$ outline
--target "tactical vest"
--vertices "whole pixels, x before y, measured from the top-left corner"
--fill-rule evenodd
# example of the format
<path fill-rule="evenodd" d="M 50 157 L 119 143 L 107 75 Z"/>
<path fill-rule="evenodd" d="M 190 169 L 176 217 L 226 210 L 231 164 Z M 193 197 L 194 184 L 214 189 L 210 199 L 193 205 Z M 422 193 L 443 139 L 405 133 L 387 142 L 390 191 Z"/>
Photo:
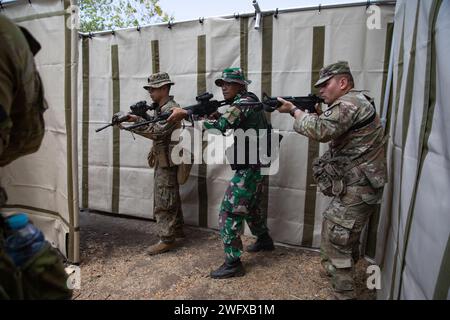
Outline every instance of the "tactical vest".
<path fill-rule="evenodd" d="M 238 144 L 238 138 L 234 135 L 234 143 L 226 152 L 227 157 L 231 165 L 232 170 L 238 170 L 252 168 L 258 169 L 258 168 L 270 166 L 270 162 L 262 161 L 262 156 L 266 156 L 270 157 L 271 144 L 272 127 L 268 122 L 264 112 L 262 109 L 255 106 L 251 106 L 247 107 L 239 107 L 240 110 L 246 114 L 245 119 L 239 123 L 238 129 L 241 129 L 245 132 L 250 129 L 254 129 L 257 135 L 252 137 L 246 136 L 244 141 L 245 145 L 244 149 L 245 151 L 244 163 L 237 163 L 240 159 L 239 152 L 242 152 Z M 254 93 L 246 92 L 238 98 L 247 98 L 247 99 L 255 102 L 259 102 L 258 98 Z M 256 146 L 256 162 L 251 157 L 250 148 Z M 267 139 L 266 142 L 267 150 L 262 150 L 261 139 Z M 261 137 L 259 130 L 263 129 L 267 131 Z"/>
<path fill-rule="evenodd" d="M 314 178 L 317 183 L 320 190 L 325 196 L 343 196 L 346 192 L 347 186 L 359 183 L 364 179 L 367 179 L 371 186 L 375 189 L 383 187 L 386 182 L 385 174 L 381 171 L 385 168 L 379 165 L 372 167 L 371 163 L 375 161 L 382 163 L 384 155 L 384 146 L 387 140 L 386 138 L 376 146 L 370 148 L 364 152 L 357 158 L 353 160 L 345 156 L 333 156 L 330 150 L 326 151 L 320 158 L 313 160 L 313 174 Z M 373 113 L 365 120 L 354 124 L 348 131 L 359 130 L 372 123 L 376 117 L 376 107 L 373 99 L 367 95 L 363 94 L 373 108 Z"/>

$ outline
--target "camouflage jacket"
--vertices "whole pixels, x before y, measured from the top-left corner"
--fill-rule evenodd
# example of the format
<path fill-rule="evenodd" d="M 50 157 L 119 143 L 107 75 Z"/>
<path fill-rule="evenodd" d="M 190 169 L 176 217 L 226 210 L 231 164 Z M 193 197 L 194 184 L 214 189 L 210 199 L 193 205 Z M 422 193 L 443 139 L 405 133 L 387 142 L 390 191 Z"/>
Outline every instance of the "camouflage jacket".
<path fill-rule="evenodd" d="M 376 113 L 374 120 L 359 129 L 351 129 L 356 125 L 362 123 L 373 116 L 375 109 L 366 97 L 360 91 L 352 90 L 338 99 L 325 110 L 320 116 L 316 114 L 306 114 L 301 118 L 294 121 L 294 130 L 301 134 L 320 142 L 329 142 L 329 152 L 328 156 L 332 158 L 346 158 L 351 162 L 357 165 L 375 188 L 383 186 L 387 179 L 385 154 L 384 149 L 384 132 L 379 117 Z"/>
<path fill-rule="evenodd" d="M 43 115 L 46 108 L 41 81 L 34 62 L 33 52 L 30 50 L 31 46 L 23 32 L 7 18 L 0 14 L 0 42 L 2 47 L 0 51 L 0 166 L 6 165 L 21 156 L 37 151 L 43 139 L 45 129 Z M 33 37 L 32 41 L 36 42 Z"/>
<path fill-rule="evenodd" d="M 172 149 L 179 141 L 171 141 L 173 131 L 182 127 L 180 123 L 171 124 L 164 121 L 156 123 L 152 123 L 146 126 L 140 127 L 133 130 L 136 133 L 153 141 L 153 146 L 148 156 L 149 164 L 152 167 L 156 166 L 165 167 L 170 167 L 174 166 L 171 160 L 170 154 Z M 170 111 L 174 107 L 180 107 L 175 101 L 171 95 L 169 100 L 162 106 L 155 110 L 155 116 L 156 116 L 162 113 Z M 145 121 L 142 117 L 137 123 Z"/>
<path fill-rule="evenodd" d="M 235 97 L 231 105 L 221 117 L 216 122 L 212 124 L 205 122 L 203 126 L 207 129 L 215 128 L 224 133 L 229 129 L 241 129 L 245 130 L 252 129 L 258 130 L 259 129 L 268 129 L 268 124 L 264 114 L 261 110 L 256 111 L 255 107 L 248 107 L 244 108 L 235 105 L 240 102 L 252 102 L 259 101 L 255 94 L 246 91 L 245 93 L 239 94 Z"/>

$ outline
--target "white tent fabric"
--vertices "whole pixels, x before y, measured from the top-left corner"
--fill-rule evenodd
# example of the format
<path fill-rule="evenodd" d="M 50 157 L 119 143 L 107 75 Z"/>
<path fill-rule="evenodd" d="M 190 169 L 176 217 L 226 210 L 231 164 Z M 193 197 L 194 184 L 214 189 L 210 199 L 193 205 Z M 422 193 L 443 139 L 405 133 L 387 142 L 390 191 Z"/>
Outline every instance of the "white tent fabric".
<path fill-rule="evenodd" d="M 448 54 L 450 47 L 450 1 L 415 1 L 398 1 L 396 6 L 395 25 L 392 51 L 393 55 L 393 62 L 390 67 L 393 74 L 393 80 L 389 106 L 390 122 L 390 136 L 388 158 L 390 183 L 386 186 L 379 229 L 377 261 L 382 267 L 382 287 L 379 293 L 380 298 L 399 299 L 450 299 L 450 271 L 450 202 L 445 190 L 450 189 L 450 155 L 448 145 L 450 130 L 447 124 L 450 119 L 448 104 L 450 97 L 450 69 Z"/>
<path fill-rule="evenodd" d="M 42 78 L 45 90 L 45 95 L 49 108 L 44 115 L 46 126 L 45 136 L 38 152 L 18 159 L 10 165 L 0 169 L 1 184 L 6 189 L 9 198 L 6 208 L 2 210 L 6 213 L 25 212 L 31 215 L 31 220 L 44 231 L 47 240 L 73 262 L 79 261 L 78 237 L 78 203 L 77 199 L 78 187 L 77 176 L 78 166 L 76 157 L 71 157 L 77 155 L 76 132 L 76 112 L 76 86 L 71 86 L 76 84 L 77 49 L 76 42 L 78 37 L 76 30 L 72 31 L 67 28 L 65 10 L 69 5 L 70 1 L 43 0 L 30 4 L 26 1 L 18 1 L 4 5 L 2 13 L 29 30 L 40 43 L 42 48 L 35 58 L 36 64 Z"/>
<path fill-rule="evenodd" d="M 171 92 L 183 107 L 195 103 L 194 96 L 204 91 L 212 92 L 219 101 L 222 97 L 220 90 L 213 82 L 225 67 L 241 66 L 252 81 L 249 90 L 260 96 L 264 92 L 274 95 L 305 95 L 310 93 L 320 67 L 338 60 L 348 60 L 358 88 L 370 90 L 379 107 L 383 89 L 383 80 L 387 73 L 386 46 L 390 47 L 387 27 L 392 23 L 394 6 L 380 5 L 380 29 L 371 30 L 365 25 L 368 18 L 365 5 L 358 6 L 293 12 L 264 16 L 261 30 L 255 30 L 253 18 L 226 19 L 216 18 L 174 24 L 172 28 L 162 25 L 104 33 L 80 40 L 79 89 L 79 117 L 80 121 L 79 160 L 80 199 L 82 207 L 106 212 L 151 218 L 153 199 L 153 170 L 147 166 L 147 153 L 151 145 L 150 140 L 113 128 L 95 134 L 95 129 L 109 122 L 114 111 L 127 110 L 130 105 L 140 100 L 150 100 L 143 87 L 149 74 L 158 70 L 168 72 L 175 84 Z M 268 199 L 263 206 L 268 212 L 268 223 L 275 241 L 316 248 L 320 245 L 321 213 L 329 200 L 318 193 L 315 187 L 306 187 L 311 173 L 308 168 L 310 142 L 292 130 L 292 119 L 287 115 L 281 115 L 275 112 L 272 116 L 272 124 L 286 134 L 281 146 L 281 166 L 277 174 L 268 177 Z M 185 223 L 212 228 L 218 228 L 218 209 L 232 172 L 228 165 L 220 164 L 194 165 L 189 181 L 181 188 Z M 317 154 L 327 148 L 316 144 Z"/>

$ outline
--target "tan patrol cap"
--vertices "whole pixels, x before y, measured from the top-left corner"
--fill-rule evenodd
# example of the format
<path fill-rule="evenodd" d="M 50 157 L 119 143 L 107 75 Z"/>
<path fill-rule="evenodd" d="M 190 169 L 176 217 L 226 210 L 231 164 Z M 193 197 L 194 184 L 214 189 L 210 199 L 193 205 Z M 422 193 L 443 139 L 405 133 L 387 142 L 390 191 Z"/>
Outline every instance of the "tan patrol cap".
<path fill-rule="evenodd" d="M 147 80 L 149 85 L 143 87 L 146 91 L 150 88 L 159 88 L 167 84 L 174 85 L 175 83 L 171 81 L 169 76 L 166 72 L 162 72 L 160 73 L 156 73 L 149 76 Z"/>

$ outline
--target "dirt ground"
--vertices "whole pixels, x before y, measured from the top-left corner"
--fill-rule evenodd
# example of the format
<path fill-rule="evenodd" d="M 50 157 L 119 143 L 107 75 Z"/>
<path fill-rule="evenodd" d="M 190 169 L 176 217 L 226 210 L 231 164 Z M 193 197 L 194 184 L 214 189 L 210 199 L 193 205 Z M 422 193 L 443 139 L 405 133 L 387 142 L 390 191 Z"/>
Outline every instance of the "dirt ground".
<path fill-rule="evenodd" d="M 92 300 L 103 299 L 168 299 L 195 300 L 218 299 L 222 300 L 235 299 L 280 299 L 284 300 L 309 299 L 333 299 L 332 290 L 328 279 L 321 269 L 319 253 L 298 248 L 277 245 L 275 251 L 254 254 L 243 253 L 242 260 L 247 272 L 244 277 L 216 280 L 210 278 L 209 273 L 223 263 L 223 250 L 218 232 L 189 226 L 185 227 L 186 238 L 178 241 L 180 245 L 176 250 L 155 256 L 147 256 L 143 250 L 158 240 L 155 222 L 143 220 L 119 218 L 86 212 L 80 212 L 81 238 L 81 289 L 74 291 L 73 299 Z M 357 267 L 358 299 L 375 299 L 375 293 L 365 288 L 367 261 L 360 261 Z M 243 236 L 244 247 L 253 242 L 255 238 Z"/>

